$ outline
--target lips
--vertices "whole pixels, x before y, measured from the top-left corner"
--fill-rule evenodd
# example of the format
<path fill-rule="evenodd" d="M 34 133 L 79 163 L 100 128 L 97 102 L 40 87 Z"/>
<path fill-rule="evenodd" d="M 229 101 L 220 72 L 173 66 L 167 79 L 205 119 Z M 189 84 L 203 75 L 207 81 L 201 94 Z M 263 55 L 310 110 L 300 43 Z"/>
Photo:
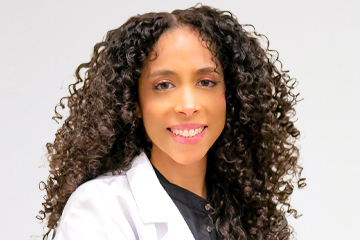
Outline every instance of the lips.
<path fill-rule="evenodd" d="M 208 126 L 204 124 L 200 124 L 197 123 L 193 124 L 183 124 L 170 126 L 170 127 L 166 129 L 179 130 L 187 130 L 199 128 L 206 127 Z"/>
<path fill-rule="evenodd" d="M 176 129 L 179 130 L 190 130 L 192 128 L 188 129 Z M 172 132 L 170 128 L 167 128 L 168 131 Z M 206 126 L 205 125 L 203 131 L 208 127 Z M 173 130 L 175 130 L 174 128 Z"/>
<path fill-rule="evenodd" d="M 200 133 L 192 137 L 189 137 L 189 138 L 174 134 L 174 133 L 169 130 L 169 127 L 168 130 L 167 128 L 168 132 L 173 139 L 175 141 L 181 144 L 195 144 L 201 141 L 206 133 L 207 133 L 207 126 L 205 126 L 203 131 Z"/>

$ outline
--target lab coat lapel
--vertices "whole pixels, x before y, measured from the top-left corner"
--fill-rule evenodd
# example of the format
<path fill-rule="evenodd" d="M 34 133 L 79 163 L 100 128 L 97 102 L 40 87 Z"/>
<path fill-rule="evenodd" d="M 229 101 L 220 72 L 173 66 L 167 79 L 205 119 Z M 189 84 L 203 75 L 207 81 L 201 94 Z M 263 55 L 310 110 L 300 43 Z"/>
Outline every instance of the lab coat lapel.
<path fill-rule="evenodd" d="M 161 185 L 151 164 L 146 154 L 143 152 L 133 159 L 132 166 L 126 173 L 128 178 L 131 189 L 141 218 L 144 224 L 149 223 L 167 223 L 168 232 L 167 233 L 168 239 L 190 240 L 194 238 L 184 219 L 176 206 L 170 197 Z M 159 224 L 159 226 L 163 226 L 163 224 Z"/>

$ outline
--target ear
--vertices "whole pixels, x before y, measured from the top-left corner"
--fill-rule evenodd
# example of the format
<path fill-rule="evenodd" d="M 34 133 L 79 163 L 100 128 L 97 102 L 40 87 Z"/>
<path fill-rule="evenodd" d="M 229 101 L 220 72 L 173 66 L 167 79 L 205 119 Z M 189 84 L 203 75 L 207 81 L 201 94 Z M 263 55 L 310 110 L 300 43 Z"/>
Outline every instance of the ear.
<path fill-rule="evenodd" d="M 138 118 L 141 118 L 142 117 L 141 112 L 141 108 L 138 102 L 136 102 L 135 105 L 136 108 L 135 111 L 134 111 Z"/>

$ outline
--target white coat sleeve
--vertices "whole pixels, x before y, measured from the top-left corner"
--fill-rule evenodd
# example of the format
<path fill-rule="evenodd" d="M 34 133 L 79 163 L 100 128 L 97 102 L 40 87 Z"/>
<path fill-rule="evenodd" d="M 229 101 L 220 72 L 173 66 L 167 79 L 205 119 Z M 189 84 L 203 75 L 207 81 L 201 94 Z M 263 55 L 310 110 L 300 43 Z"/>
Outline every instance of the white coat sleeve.
<path fill-rule="evenodd" d="M 75 195 L 70 198 L 64 209 L 59 225 L 56 230 L 54 240 L 79 240 L 83 239 L 90 240 L 118 240 L 125 239 L 134 240 L 138 238 L 134 226 L 129 218 L 127 213 L 122 211 L 122 207 L 119 204 L 119 196 L 113 196 L 110 191 L 103 190 L 104 185 L 94 185 L 96 186 L 87 187 L 77 190 Z"/>

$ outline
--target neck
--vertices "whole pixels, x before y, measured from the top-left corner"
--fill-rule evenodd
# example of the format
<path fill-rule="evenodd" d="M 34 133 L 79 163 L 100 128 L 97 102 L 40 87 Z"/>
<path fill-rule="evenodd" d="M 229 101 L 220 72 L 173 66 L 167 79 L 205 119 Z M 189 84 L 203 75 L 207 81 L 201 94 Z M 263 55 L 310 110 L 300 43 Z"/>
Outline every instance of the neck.
<path fill-rule="evenodd" d="M 171 183 L 181 187 L 188 190 L 201 197 L 207 200 L 207 190 L 205 176 L 206 176 L 207 160 L 207 154 L 201 160 L 189 165 L 181 164 L 171 159 L 168 155 L 164 156 L 156 156 L 152 154 L 150 161 L 161 174 Z"/>

